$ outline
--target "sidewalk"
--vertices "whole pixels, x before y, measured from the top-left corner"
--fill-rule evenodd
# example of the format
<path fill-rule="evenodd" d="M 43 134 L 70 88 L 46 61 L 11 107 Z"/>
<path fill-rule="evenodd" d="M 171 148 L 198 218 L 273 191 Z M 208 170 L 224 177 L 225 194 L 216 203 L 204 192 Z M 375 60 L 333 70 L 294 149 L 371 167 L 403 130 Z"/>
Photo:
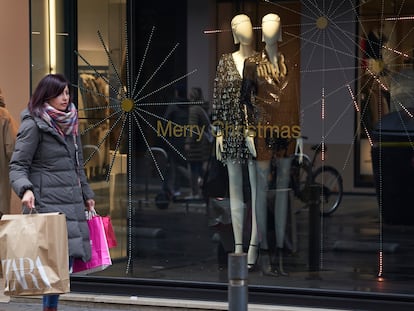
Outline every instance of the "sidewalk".
<path fill-rule="evenodd" d="M 125 310 L 154 311 L 162 311 L 182 310 L 189 311 L 193 310 L 198 311 L 223 310 L 228 310 L 228 304 L 224 302 L 206 301 L 183 300 L 156 298 L 150 298 L 131 296 L 121 296 L 99 295 L 70 293 L 61 296 L 59 307 L 59 311 L 93 311 L 97 310 L 102 311 Z M 41 303 L 40 297 L 11 297 L 9 302 L 5 298 L 0 299 L 0 311 L 38 311 L 42 310 Z M 249 304 L 248 311 L 345 311 L 347 310 L 297 307 L 274 305 L 265 305 Z"/>

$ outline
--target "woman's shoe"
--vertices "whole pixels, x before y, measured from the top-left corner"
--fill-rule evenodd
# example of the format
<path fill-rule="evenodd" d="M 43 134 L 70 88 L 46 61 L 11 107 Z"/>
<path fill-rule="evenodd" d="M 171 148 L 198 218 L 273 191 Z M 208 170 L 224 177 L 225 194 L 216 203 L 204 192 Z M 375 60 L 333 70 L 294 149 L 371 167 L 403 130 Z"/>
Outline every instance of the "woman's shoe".
<path fill-rule="evenodd" d="M 261 271 L 262 274 L 266 276 L 271 276 L 275 277 L 279 276 L 279 274 L 277 270 L 273 269 L 271 262 L 269 250 L 261 249 L 260 248 L 259 259 L 259 264 Z"/>

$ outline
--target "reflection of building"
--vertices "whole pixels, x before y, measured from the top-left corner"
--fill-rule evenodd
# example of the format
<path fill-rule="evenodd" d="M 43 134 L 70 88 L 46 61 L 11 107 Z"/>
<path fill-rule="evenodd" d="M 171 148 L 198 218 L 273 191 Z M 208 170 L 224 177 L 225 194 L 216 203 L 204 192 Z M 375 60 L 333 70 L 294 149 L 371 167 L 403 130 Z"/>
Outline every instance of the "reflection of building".
<path fill-rule="evenodd" d="M 359 118 L 354 115 L 349 87 L 359 103 L 363 82 L 357 87 L 353 83 L 361 77 L 355 70 L 355 65 L 360 59 L 353 40 L 374 27 L 370 25 L 357 33 L 357 27 L 365 24 L 354 19 L 355 9 L 361 9 L 361 16 L 380 16 L 393 17 L 397 11 L 402 17 L 407 12 L 414 12 L 411 1 L 400 3 L 385 0 L 383 12 L 376 1 L 368 1 L 357 8 L 352 7 L 340 12 L 349 12 L 339 24 L 334 18 L 319 28 L 315 27 L 315 15 L 311 12 L 323 12 L 323 6 L 313 7 L 322 1 L 260 1 L 179 1 L 158 3 L 147 1 L 78 0 L 78 16 L 70 9 L 58 14 L 59 28 L 75 22 L 79 32 L 75 35 L 68 29 L 58 29 L 59 71 L 70 72 L 75 85 L 80 71 L 70 65 L 74 49 L 78 50 L 95 66 L 103 66 L 115 88 L 104 91 L 110 96 L 110 105 L 117 103 L 113 95 L 119 88 L 116 75 L 96 34 L 97 29 L 102 33 L 115 67 L 126 85 L 121 68 L 125 40 L 124 27 L 126 8 L 131 13 L 129 42 L 130 62 L 134 77 L 128 86 L 140 92 L 138 99 L 197 68 L 197 73 L 186 78 L 187 85 L 201 85 L 207 100 L 211 95 L 211 74 L 216 66 L 217 56 L 235 49 L 226 25 L 238 10 L 246 11 L 254 20 L 270 11 L 278 13 L 284 20 L 284 43 L 282 48 L 297 60 L 301 75 L 299 91 L 305 120 L 303 134 L 310 138 L 306 147 L 316 142 L 325 134 L 329 148 L 326 161 L 344 170 L 346 192 L 360 191 L 369 192 L 374 189 L 354 186 L 354 166 L 358 167 L 359 158 L 345 163 L 344 158 L 354 151 L 349 146 L 355 135 L 354 129 L 360 127 Z M 179 205 L 172 205 L 171 209 L 159 210 L 152 205 L 136 208 L 136 201 L 131 202 L 135 224 L 144 227 L 161 226 L 166 235 L 164 241 L 155 236 L 129 236 L 127 172 L 115 173 L 115 168 L 109 182 L 90 179 L 97 192 L 97 208 L 114 215 L 124 215 L 122 221 L 115 222 L 117 232 L 124 238 L 122 251 L 117 250 L 115 270 L 109 270 L 112 274 L 103 277 L 117 276 L 133 283 L 148 278 L 175 283 L 176 279 L 193 282 L 213 281 L 219 283 L 218 287 L 225 287 L 226 277 L 215 270 L 186 275 L 164 273 L 177 271 L 177 267 L 192 263 L 197 269 L 217 255 L 201 208 L 190 208 L 186 215 Z M 0 61 L 12 63 L 13 67 L 1 67 L 8 76 L 3 78 L 12 88 L 3 87 L 11 101 L 17 108 L 12 107 L 15 117 L 25 105 L 30 91 L 24 78 L 31 76 L 34 82 L 48 70 L 47 55 L 47 34 L 39 23 L 48 20 L 44 2 L 32 0 L 32 38 L 31 63 L 25 71 L 20 68 L 29 59 L 29 55 L 18 59 L 18 54 L 4 57 L 5 45 L 0 52 Z M 88 164 L 88 177 L 96 176 L 95 166 L 100 169 L 111 162 L 118 135 L 113 135 L 108 141 L 104 140 L 97 153 Z M 399 36 L 394 46 L 404 51 L 411 50 L 406 46 L 413 43 L 413 20 L 390 21 L 396 28 L 394 33 Z M 267 285 L 260 290 L 274 289 L 275 284 L 297 290 L 304 284 L 312 290 L 312 285 L 296 275 L 292 275 L 287 279 L 267 280 L 257 277 L 255 286 Z M 84 135 L 85 148 L 91 153 L 115 122 L 115 117 Z M 13 28 L 13 38 L 27 39 L 27 46 L 16 48 L 19 52 L 29 51 L 29 8 L 18 11 L 19 23 L 25 26 L 21 33 L 18 26 Z M 346 273 L 336 273 L 342 267 L 349 267 L 340 261 L 349 262 L 347 256 L 334 255 L 327 244 L 323 254 L 335 258 L 337 265 L 332 265 L 328 279 L 335 275 L 337 283 L 327 285 L 338 288 Z M 96 109 L 83 116 L 83 130 L 112 112 Z M 14 25 L 8 18 L 21 1 L 0 1 L 1 18 Z M 125 275 L 125 260 L 128 243 L 134 244 L 134 274 Z M 134 154 L 134 159 L 142 169 L 142 156 L 147 149 L 138 130 L 134 134 L 140 151 Z M 141 195 L 143 170 L 135 170 L 132 176 L 137 183 L 133 185 L 134 195 Z M 299 248 L 297 267 L 300 275 L 306 274 L 306 254 Z M 146 98 L 148 102 L 164 102 L 170 96 L 166 87 L 165 92 L 155 93 L 158 98 Z M 81 94 L 78 99 L 79 105 L 87 103 L 96 108 L 108 104 L 98 101 L 104 98 L 84 101 Z M 336 226 L 323 234 L 340 238 L 342 226 L 339 221 Z M 409 270 L 387 261 L 387 268 L 404 271 L 406 278 L 410 278 Z M 376 267 L 376 256 L 368 253 L 362 260 Z M 321 120 L 321 94 L 324 94 L 326 118 Z M 162 116 L 166 106 L 154 106 L 152 112 Z M 261 47 L 260 29 L 255 33 L 257 49 Z M 341 10 L 344 1 L 335 1 L 329 3 Z M 145 125 L 144 131 L 152 132 L 137 113 L 137 120 Z M 407 286 L 403 291 L 409 296 L 413 295 L 411 287 Z M 164 64 L 153 78 L 148 79 L 156 70 L 165 59 Z M 224 31 L 204 35 L 206 29 Z M 356 232 L 365 226 L 362 222 L 354 228 Z M 369 285 L 353 290 L 358 294 Z M 391 286 L 396 279 L 389 279 L 386 287 Z M 320 287 L 326 286 L 325 277 L 319 283 Z M 9 34 L 10 30 L 3 27 L 0 32 Z M 390 9 L 391 3 L 404 6 Z M 168 55 L 178 42 L 177 51 Z M 362 175 L 370 174 L 363 166 Z M 374 236 L 376 227 L 369 227 Z M 143 54 L 149 46 L 145 61 Z M 150 119 L 149 115 L 142 114 L 144 119 Z M 358 199 L 354 204 L 363 207 Z M 258 19 L 253 21 L 255 26 L 259 25 Z M 365 273 L 372 276 L 372 269 Z M 185 237 L 184 243 L 177 237 Z M 145 260 L 148 265 L 140 265 Z M 173 11 L 178 17 L 172 17 Z M 156 27 L 152 34 L 152 25 Z M 80 62 L 78 67 L 86 65 Z"/>
<path fill-rule="evenodd" d="M 389 113 L 389 93 L 388 88 L 385 84 L 384 77 L 380 74 L 376 74 L 367 68 L 361 80 L 361 108 L 363 125 L 370 133 L 380 119 L 380 118 Z M 371 67 L 376 67 L 382 61 L 370 59 L 369 63 Z"/>
<path fill-rule="evenodd" d="M 364 70 L 363 75 L 360 82 L 361 86 L 362 102 L 361 109 L 363 113 L 362 119 L 365 127 L 369 132 L 376 126 L 381 117 L 389 113 L 389 92 L 387 80 L 387 68 L 389 65 L 384 62 L 383 53 L 383 47 L 387 42 L 387 37 L 376 28 L 368 32 L 368 34 L 361 44 L 363 59 L 361 63 L 362 70 Z"/>
<path fill-rule="evenodd" d="M 395 72 L 391 77 L 390 94 L 391 92 L 391 111 L 401 110 L 405 108 L 410 108 L 414 107 L 414 75 L 413 64 L 410 62 L 409 64 L 405 65 L 405 67 L 398 72 Z"/>

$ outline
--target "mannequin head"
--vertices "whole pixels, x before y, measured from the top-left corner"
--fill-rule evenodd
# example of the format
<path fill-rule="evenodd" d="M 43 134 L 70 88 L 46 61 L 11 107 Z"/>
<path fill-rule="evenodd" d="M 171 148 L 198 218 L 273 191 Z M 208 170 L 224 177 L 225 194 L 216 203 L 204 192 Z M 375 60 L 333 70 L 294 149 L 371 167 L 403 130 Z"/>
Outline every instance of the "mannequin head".
<path fill-rule="evenodd" d="M 271 13 L 266 15 L 262 18 L 262 41 L 269 45 L 274 44 L 279 41 L 280 43 L 282 40 L 281 24 L 280 17 L 276 14 Z"/>
<path fill-rule="evenodd" d="M 235 45 L 236 44 L 249 45 L 252 43 L 253 37 L 253 29 L 252 24 L 250 19 L 247 15 L 243 14 L 239 14 L 232 18 L 231 25 Z"/>

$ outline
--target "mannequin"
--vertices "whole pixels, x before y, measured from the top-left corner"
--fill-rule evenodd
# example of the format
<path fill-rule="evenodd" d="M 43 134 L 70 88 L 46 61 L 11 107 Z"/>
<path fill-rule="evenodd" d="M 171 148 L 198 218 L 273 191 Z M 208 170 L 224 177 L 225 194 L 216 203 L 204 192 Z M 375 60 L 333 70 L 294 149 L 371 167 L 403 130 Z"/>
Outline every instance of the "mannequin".
<path fill-rule="evenodd" d="M 267 14 L 262 19 L 262 39 L 265 44 L 264 50 L 260 53 L 246 59 L 243 75 L 243 81 L 241 91 L 241 104 L 245 107 L 247 123 L 256 129 L 255 138 L 255 143 L 257 155 L 256 160 L 256 187 L 257 191 L 256 206 L 256 215 L 260 245 L 259 265 L 264 274 L 274 276 L 288 274 L 284 271 L 282 253 L 284 242 L 287 216 L 290 169 L 292 157 L 296 150 L 302 151 L 302 141 L 300 137 L 299 114 L 299 105 L 295 91 L 294 83 L 296 80 L 294 68 L 289 68 L 289 63 L 278 49 L 278 42 L 282 41 L 280 16 L 273 14 Z M 275 156 L 277 167 L 276 190 L 276 198 L 274 207 L 276 244 L 278 263 L 278 269 L 272 269 L 267 238 L 267 198 L 268 182 L 270 171 L 270 162 Z M 256 98 L 253 103 L 251 100 L 252 96 Z"/>
<path fill-rule="evenodd" d="M 253 137 L 246 137 L 241 129 L 244 116 L 240 108 L 240 91 L 244 62 L 246 58 L 256 53 L 253 48 L 253 29 L 251 21 L 247 15 L 239 14 L 232 19 L 231 26 L 235 45 L 239 43 L 239 49 L 235 52 L 222 55 L 218 63 L 214 86 L 212 120 L 216 131 L 216 158 L 228 167 L 229 183 L 230 207 L 235 246 L 234 253 L 243 253 L 243 238 L 245 211 L 243 192 L 243 182 L 242 165 L 247 162 L 248 168 L 252 199 L 252 231 L 248 255 L 248 262 L 255 260 L 257 249 L 257 232 L 255 216 L 256 187 L 255 183 L 256 179 L 255 175 L 256 171 L 252 159 L 255 155 Z"/>

